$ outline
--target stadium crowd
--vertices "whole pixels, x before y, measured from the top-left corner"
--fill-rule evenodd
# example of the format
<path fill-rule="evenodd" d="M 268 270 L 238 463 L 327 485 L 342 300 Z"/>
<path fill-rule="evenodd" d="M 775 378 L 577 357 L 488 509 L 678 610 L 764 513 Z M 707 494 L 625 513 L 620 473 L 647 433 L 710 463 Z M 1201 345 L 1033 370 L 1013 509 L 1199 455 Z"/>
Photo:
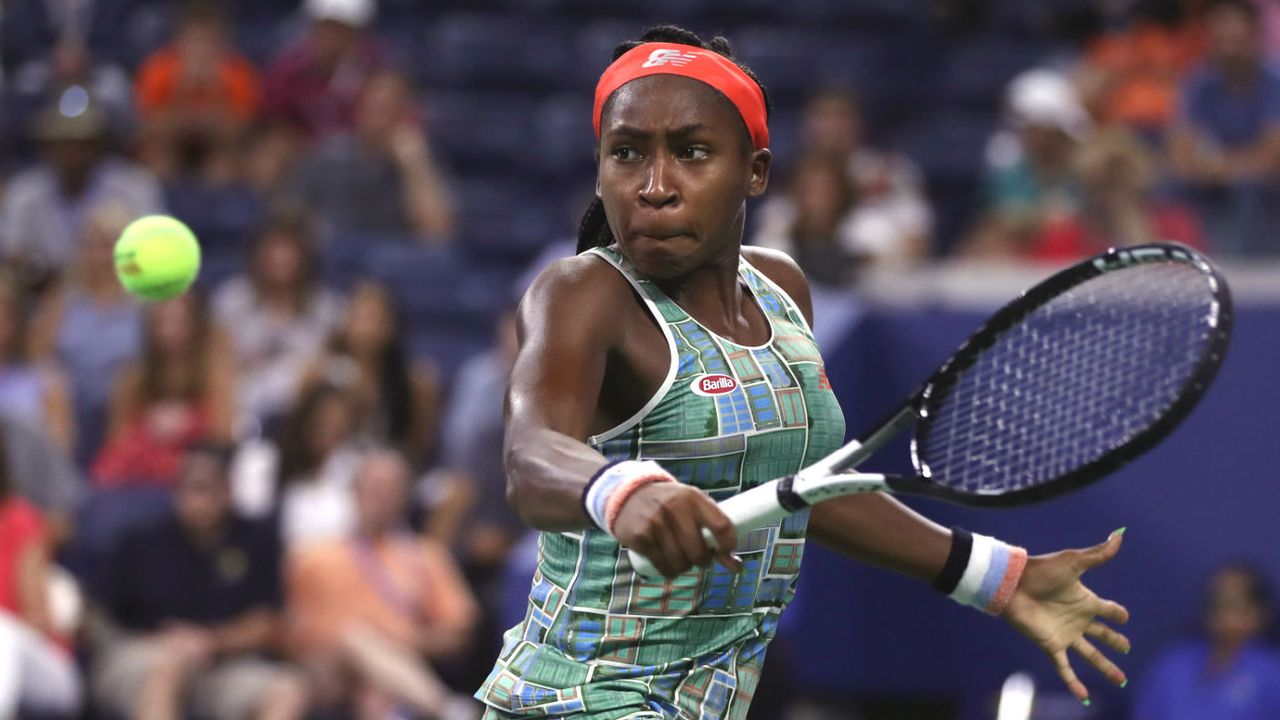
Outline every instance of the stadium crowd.
<path fill-rule="evenodd" d="M 752 211 L 748 241 L 789 251 L 821 287 L 855 290 L 866 268 L 967 256 L 1061 263 L 1115 245 L 1174 239 L 1217 256 L 1280 254 L 1280 70 L 1280 2 L 1238 0 L 1097 2 L 807 3 L 792 27 L 767 27 L 777 17 L 765 2 L 622 3 L 608 10 L 573 0 L 487 0 L 475 3 L 345 0 L 177 3 L 166 0 L 0 0 L 0 588 L 0 715 L 127 718 L 478 717 L 468 693 L 483 677 L 511 611 L 505 576 L 528 571 L 526 532 L 503 500 L 502 395 L 516 344 L 511 310 L 530 273 L 564 248 L 592 182 L 589 88 L 609 46 L 659 18 L 725 30 L 777 98 L 773 121 L 779 149 L 772 193 Z M 199 235 L 206 259 L 198 289 L 172 301 L 140 305 L 115 280 L 111 244 L 131 219 L 158 211 L 176 215 Z M 843 25 L 847 36 L 895 31 L 935 64 L 904 63 L 891 53 L 839 46 L 821 75 L 799 61 L 804 36 Z M 578 27 L 567 51 L 536 31 Z M 911 82 L 927 75 L 929 89 L 916 98 Z"/>

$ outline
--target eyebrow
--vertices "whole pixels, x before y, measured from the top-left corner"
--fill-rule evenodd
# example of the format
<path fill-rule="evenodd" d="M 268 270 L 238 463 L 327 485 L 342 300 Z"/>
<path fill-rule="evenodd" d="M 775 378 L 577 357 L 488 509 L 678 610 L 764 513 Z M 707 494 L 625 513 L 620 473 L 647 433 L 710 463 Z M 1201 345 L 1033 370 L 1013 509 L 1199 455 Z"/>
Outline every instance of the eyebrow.
<path fill-rule="evenodd" d="M 642 129 L 632 125 L 622 124 L 606 129 L 606 134 L 616 134 L 630 136 L 648 137 L 654 134 L 652 131 Z M 704 123 L 699 122 L 681 126 L 671 129 L 668 134 L 677 136 L 688 135 L 697 132 L 710 130 L 710 127 Z"/>

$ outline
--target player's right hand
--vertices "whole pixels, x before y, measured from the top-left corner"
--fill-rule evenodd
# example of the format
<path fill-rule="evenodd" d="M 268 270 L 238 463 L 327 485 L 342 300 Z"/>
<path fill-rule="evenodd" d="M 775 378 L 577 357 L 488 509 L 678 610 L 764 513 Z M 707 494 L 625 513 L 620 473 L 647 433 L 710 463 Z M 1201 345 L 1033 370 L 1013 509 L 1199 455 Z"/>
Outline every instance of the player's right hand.
<path fill-rule="evenodd" d="M 685 572 L 695 565 L 706 569 L 714 560 L 735 572 L 741 570 L 741 561 L 733 552 L 736 546 L 736 531 L 731 521 L 704 492 L 696 488 L 676 482 L 649 483 L 637 490 L 620 508 L 613 526 L 613 534 L 622 545 L 647 557 L 665 577 L 674 577 Z M 702 528 L 709 528 L 715 540 L 715 548 L 709 546 L 702 535 Z"/>

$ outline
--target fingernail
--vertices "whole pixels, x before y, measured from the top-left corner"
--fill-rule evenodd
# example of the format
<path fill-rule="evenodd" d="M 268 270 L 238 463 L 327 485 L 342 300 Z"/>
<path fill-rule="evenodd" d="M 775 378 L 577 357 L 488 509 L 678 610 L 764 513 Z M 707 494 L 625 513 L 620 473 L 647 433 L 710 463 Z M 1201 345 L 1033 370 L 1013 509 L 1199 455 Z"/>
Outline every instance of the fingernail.
<path fill-rule="evenodd" d="M 1126 531 L 1128 527 L 1121 527 L 1113 532 L 1111 536 L 1123 536 Z"/>
<path fill-rule="evenodd" d="M 1087 698 L 1086 698 L 1081 701 L 1083 706 L 1088 707 L 1091 705 L 1091 700 Z"/>
<path fill-rule="evenodd" d="M 1126 687 L 1128 683 L 1128 679 L 1126 677 L 1119 685 L 1119 687 L 1123 689 L 1124 688 Z"/>

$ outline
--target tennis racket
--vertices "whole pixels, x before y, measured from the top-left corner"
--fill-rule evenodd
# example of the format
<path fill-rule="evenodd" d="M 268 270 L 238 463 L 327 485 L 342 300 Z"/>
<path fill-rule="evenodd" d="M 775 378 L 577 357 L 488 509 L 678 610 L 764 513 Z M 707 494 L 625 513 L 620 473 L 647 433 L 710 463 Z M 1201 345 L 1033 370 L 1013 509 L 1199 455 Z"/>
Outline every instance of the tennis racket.
<path fill-rule="evenodd" d="M 1162 243 L 1114 249 L 1058 272 L 998 310 L 875 431 L 846 445 L 795 474 L 754 487 L 718 504 L 742 535 L 823 500 L 877 490 L 925 496 L 972 506 L 1013 506 L 1051 498 L 1095 482 L 1153 447 L 1184 419 L 1207 390 L 1223 360 L 1231 336 L 1232 308 L 1227 282 L 1207 259 L 1185 246 Z M 889 441 L 914 426 L 910 452 L 915 475 L 863 473 L 854 469 Z M 643 575 L 659 574 L 647 559 L 629 550 L 632 565 Z M 712 534 L 704 528 L 703 535 L 714 548 Z"/>

